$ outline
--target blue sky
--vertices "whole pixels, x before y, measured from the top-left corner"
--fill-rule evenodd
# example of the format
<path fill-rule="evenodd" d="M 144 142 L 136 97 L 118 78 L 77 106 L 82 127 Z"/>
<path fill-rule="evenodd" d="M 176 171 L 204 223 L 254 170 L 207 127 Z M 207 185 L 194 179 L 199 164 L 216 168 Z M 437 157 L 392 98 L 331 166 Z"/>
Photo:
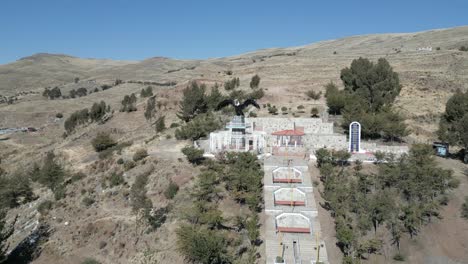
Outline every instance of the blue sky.
<path fill-rule="evenodd" d="M 327 1 L 317 0 L 291 1 L 197 0 L 187 1 L 173 0 L 168 1 L 132 0 L 1 0 L 0 5 L 0 65 L 40 52 L 62 53 L 80 57 L 137 60 L 158 56 L 192 59 L 229 56 L 263 48 L 296 46 L 307 44 L 321 40 L 331 39 L 360 34 L 406 32 L 412 32 L 440 28 L 468 25 L 468 0 L 426 1 L 413 0 L 399 1 L 357 0 Z"/>

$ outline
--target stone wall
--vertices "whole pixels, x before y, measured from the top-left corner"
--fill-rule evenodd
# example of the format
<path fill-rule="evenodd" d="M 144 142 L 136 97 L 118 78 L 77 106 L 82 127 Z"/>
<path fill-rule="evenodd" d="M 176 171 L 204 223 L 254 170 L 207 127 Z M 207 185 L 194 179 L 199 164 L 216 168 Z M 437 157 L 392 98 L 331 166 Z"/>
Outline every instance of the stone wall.
<path fill-rule="evenodd" d="M 333 123 L 327 123 L 323 122 L 321 118 L 246 118 L 245 121 L 251 123 L 253 129 L 258 130 L 262 130 L 269 134 L 277 131 L 294 129 L 294 126 L 299 127 L 303 127 L 306 134 L 312 133 L 315 134 L 333 134 Z"/>

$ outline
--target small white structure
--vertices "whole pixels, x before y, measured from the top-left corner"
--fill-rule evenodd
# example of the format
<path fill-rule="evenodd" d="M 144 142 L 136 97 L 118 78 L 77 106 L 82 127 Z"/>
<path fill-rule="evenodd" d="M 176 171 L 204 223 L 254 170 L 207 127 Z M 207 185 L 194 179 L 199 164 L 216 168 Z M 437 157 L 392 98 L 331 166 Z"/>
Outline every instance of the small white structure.
<path fill-rule="evenodd" d="M 421 47 L 417 48 L 417 51 L 432 51 L 432 47 L 428 46 L 430 47 Z"/>
<path fill-rule="evenodd" d="M 224 151 L 253 151 L 257 153 L 263 153 L 266 146 L 266 141 L 265 139 L 266 133 L 262 131 L 256 131 L 252 129 L 252 125 L 245 120 L 243 116 L 234 116 L 230 122 L 226 126 L 226 130 L 214 132 L 210 133 L 210 146 L 209 148 L 211 153 L 216 153 Z"/>
<path fill-rule="evenodd" d="M 362 152 L 361 145 L 361 123 L 355 121 L 349 124 L 349 147 L 348 149 L 350 153 L 357 153 Z"/>

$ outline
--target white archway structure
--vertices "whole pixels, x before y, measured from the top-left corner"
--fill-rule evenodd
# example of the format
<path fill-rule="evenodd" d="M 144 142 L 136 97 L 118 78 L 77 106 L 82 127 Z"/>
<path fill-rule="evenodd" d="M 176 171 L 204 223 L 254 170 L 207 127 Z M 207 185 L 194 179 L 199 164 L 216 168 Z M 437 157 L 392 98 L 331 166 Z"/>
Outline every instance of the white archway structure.
<path fill-rule="evenodd" d="M 348 151 L 351 153 L 362 152 L 361 145 L 361 123 L 355 121 L 349 124 L 349 146 Z"/>

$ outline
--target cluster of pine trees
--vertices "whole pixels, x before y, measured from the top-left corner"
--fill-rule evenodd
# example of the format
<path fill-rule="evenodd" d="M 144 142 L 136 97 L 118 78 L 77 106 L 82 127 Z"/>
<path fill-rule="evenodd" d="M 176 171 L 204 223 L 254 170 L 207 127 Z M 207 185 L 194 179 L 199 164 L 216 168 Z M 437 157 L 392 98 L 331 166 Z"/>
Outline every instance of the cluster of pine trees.
<path fill-rule="evenodd" d="M 362 172 L 362 163 L 357 161 L 353 168 L 346 166 L 345 157 L 339 157 L 321 149 L 321 155 L 317 155 L 321 178 L 323 185 L 322 196 L 325 201 L 324 205 L 331 213 L 335 220 L 336 236 L 340 247 L 345 255 L 344 263 L 356 263 L 359 259 L 367 258 L 370 254 L 380 252 L 383 246 L 388 243 L 387 236 L 391 237 L 390 245 L 395 245 L 395 251 L 399 252 L 401 239 L 406 234 L 412 237 L 419 233 L 422 226 L 428 223 L 435 217 L 440 217 L 439 209 L 448 202 L 448 192 L 458 186 L 459 181 L 452 176 L 452 171 L 439 168 L 433 156 L 432 147 L 428 145 L 414 144 L 411 149 L 409 154 L 396 158 L 392 155 L 385 156 L 383 161 L 378 164 L 378 171 L 374 174 Z"/>
<path fill-rule="evenodd" d="M 86 124 L 91 121 L 92 122 L 96 122 L 102 119 L 105 114 L 111 111 L 110 106 L 106 104 L 103 100 L 99 103 L 94 103 L 90 109 L 86 108 L 81 110 L 76 111 L 73 113 L 65 120 L 64 125 L 65 131 L 69 134 L 73 132 L 77 126 L 81 125 Z"/>
<path fill-rule="evenodd" d="M 194 147 L 186 147 L 183 151 L 192 163 L 202 165 L 201 172 L 198 177 L 191 193 L 192 199 L 192 205 L 184 214 L 185 223 L 181 225 L 176 232 L 179 251 L 189 260 L 195 263 L 256 263 L 258 246 L 262 243 L 259 239 L 259 219 L 258 215 L 262 207 L 262 184 L 263 172 L 256 156 L 249 153 L 229 153 L 220 161 L 204 160 Z M 221 201 L 228 198 L 233 199 L 239 203 L 242 209 L 233 217 L 225 217 L 218 206 Z"/>
<path fill-rule="evenodd" d="M 369 138 L 384 138 L 388 140 L 400 139 L 408 134 L 407 128 L 404 122 L 404 118 L 392 108 L 393 103 L 396 97 L 400 93 L 401 87 L 398 74 L 394 71 L 386 59 L 380 58 L 376 64 L 364 58 L 360 58 L 352 61 L 350 68 L 346 68 L 341 71 L 341 79 L 345 90 L 339 90 L 335 84 L 329 83 L 326 87 L 326 91 L 325 95 L 330 114 L 343 114 L 343 128 L 348 130 L 348 125 L 354 121 L 360 122 L 362 126 L 362 136 Z"/>
<path fill-rule="evenodd" d="M 120 112 L 130 112 L 137 111 L 136 103 L 137 101 L 136 95 L 133 93 L 129 96 L 130 95 L 125 95 L 123 100 L 121 102 L 122 105 L 120 109 Z"/>

